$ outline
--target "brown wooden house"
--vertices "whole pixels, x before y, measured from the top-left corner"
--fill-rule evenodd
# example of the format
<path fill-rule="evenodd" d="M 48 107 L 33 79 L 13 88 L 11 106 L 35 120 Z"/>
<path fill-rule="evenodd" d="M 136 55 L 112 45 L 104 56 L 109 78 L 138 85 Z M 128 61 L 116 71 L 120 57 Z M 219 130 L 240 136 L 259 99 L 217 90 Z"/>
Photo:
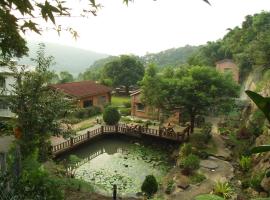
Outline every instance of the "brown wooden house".
<path fill-rule="evenodd" d="M 233 61 L 234 60 L 229 59 L 226 59 L 216 62 L 216 70 L 222 72 L 220 73 L 225 73 L 229 72 L 232 73 L 233 78 L 238 84 L 239 80 L 239 70 L 237 66 Z"/>
<path fill-rule="evenodd" d="M 79 107 L 84 108 L 95 106 L 102 108 L 107 104 L 111 102 L 111 93 L 112 89 L 106 86 L 96 83 L 93 81 L 83 81 L 79 82 L 74 82 L 59 84 L 57 84 L 49 85 L 53 88 L 61 91 L 67 95 L 68 96 L 77 100 L 78 104 Z"/>
<path fill-rule="evenodd" d="M 164 114 L 161 110 L 147 106 L 148 105 L 143 104 L 140 98 L 141 98 L 141 92 L 142 91 L 138 90 L 131 94 L 131 115 L 133 116 L 142 118 L 159 120 Z M 179 123 L 180 116 L 179 111 L 174 111 L 176 112 L 172 112 L 172 114 L 166 119 L 166 123 L 170 123 L 177 124 Z"/>

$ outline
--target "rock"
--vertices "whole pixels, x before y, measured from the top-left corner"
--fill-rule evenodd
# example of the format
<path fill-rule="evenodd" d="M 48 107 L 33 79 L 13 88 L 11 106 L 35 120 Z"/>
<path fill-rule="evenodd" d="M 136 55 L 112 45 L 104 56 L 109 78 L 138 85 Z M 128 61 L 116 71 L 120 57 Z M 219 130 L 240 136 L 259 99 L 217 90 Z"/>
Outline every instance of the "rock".
<path fill-rule="evenodd" d="M 259 197 L 264 198 L 268 197 L 268 194 L 265 192 L 260 192 L 259 195 Z"/>
<path fill-rule="evenodd" d="M 190 185 L 187 183 L 180 183 L 182 184 L 178 184 L 177 187 L 182 188 L 180 189 L 186 190 Z"/>
<path fill-rule="evenodd" d="M 261 182 L 261 187 L 266 191 L 270 191 L 270 177 L 264 177 L 262 181 Z"/>
<path fill-rule="evenodd" d="M 259 193 L 255 190 L 249 187 L 250 188 L 246 189 L 246 191 L 249 195 L 250 196 L 254 198 L 254 197 L 258 197 Z"/>
<path fill-rule="evenodd" d="M 216 162 L 209 160 L 201 160 L 200 165 L 200 166 L 211 170 L 214 170 L 218 168 L 218 164 Z"/>

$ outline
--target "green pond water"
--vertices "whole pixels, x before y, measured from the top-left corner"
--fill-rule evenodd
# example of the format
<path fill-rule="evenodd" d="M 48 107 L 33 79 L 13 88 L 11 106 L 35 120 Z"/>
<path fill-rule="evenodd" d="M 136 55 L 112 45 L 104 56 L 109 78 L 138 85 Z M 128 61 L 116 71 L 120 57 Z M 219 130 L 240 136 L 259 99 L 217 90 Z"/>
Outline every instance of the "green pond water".
<path fill-rule="evenodd" d="M 150 174 L 153 174 L 157 179 L 159 183 L 171 167 L 172 168 L 173 163 L 170 159 L 170 153 L 175 147 L 171 144 L 165 142 L 157 141 L 151 138 L 144 141 L 117 135 L 115 136 L 109 136 L 101 138 L 84 145 L 69 153 L 76 155 L 82 159 L 88 158 L 89 160 L 77 168 L 75 176 L 78 179 L 82 179 L 93 184 L 97 192 L 107 195 L 111 195 L 113 186 L 116 183 L 118 190 L 118 194 L 125 196 L 133 196 L 140 191 L 140 188 L 145 177 Z M 68 155 L 63 156 L 67 157 Z"/>

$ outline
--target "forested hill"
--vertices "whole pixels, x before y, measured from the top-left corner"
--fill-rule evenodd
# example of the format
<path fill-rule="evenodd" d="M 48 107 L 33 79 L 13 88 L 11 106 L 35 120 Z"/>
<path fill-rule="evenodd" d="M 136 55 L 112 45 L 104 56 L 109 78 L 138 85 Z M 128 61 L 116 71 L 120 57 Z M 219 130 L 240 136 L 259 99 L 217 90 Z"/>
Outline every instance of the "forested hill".
<path fill-rule="evenodd" d="M 154 53 L 146 54 L 145 56 L 141 57 L 144 62 L 147 63 L 154 63 L 160 68 L 168 66 L 175 66 L 186 63 L 188 59 L 199 47 L 197 46 L 192 46 L 188 45 L 184 47 L 174 48 L 159 52 L 160 53 Z"/>
<path fill-rule="evenodd" d="M 45 43 L 46 47 L 45 53 L 48 55 L 54 56 L 56 64 L 51 68 L 57 72 L 63 71 L 67 71 L 73 74 L 73 75 L 77 75 L 82 72 L 83 72 L 91 65 L 97 60 L 107 57 L 108 55 L 88 50 L 86 50 L 69 46 L 51 43 Z M 29 55 L 29 57 L 25 57 L 19 60 L 20 65 L 21 64 L 28 64 L 33 65 L 34 63 L 29 59 L 35 57 L 36 52 L 38 48 L 38 44 L 39 42 L 28 41 Z"/>

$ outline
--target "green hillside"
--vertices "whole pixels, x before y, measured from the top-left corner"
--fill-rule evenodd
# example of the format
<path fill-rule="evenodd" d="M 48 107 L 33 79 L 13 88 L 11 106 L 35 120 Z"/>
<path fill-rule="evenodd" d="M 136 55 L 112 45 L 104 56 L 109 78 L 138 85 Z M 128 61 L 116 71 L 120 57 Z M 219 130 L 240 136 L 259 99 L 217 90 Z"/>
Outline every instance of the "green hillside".
<path fill-rule="evenodd" d="M 146 54 L 146 55 L 142 57 L 142 59 L 144 62 L 145 63 L 155 63 L 159 68 L 170 66 L 175 66 L 183 64 L 187 62 L 187 59 L 200 47 L 187 45 L 187 46 L 184 47 L 174 48 L 159 52 L 160 53 L 156 53 Z"/>
<path fill-rule="evenodd" d="M 53 66 L 53 70 L 57 72 L 64 71 L 68 71 L 74 75 L 78 75 L 79 73 L 84 71 L 97 60 L 107 57 L 108 55 L 78 48 L 69 46 L 51 43 L 45 43 L 46 47 L 46 54 L 54 56 L 56 64 Z M 29 59 L 35 57 L 35 54 L 38 48 L 38 44 L 39 42 L 28 41 L 29 55 L 28 57 L 24 57 L 18 61 L 21 64 L 28 64 L 33 65 L 34 63 Z"/>

